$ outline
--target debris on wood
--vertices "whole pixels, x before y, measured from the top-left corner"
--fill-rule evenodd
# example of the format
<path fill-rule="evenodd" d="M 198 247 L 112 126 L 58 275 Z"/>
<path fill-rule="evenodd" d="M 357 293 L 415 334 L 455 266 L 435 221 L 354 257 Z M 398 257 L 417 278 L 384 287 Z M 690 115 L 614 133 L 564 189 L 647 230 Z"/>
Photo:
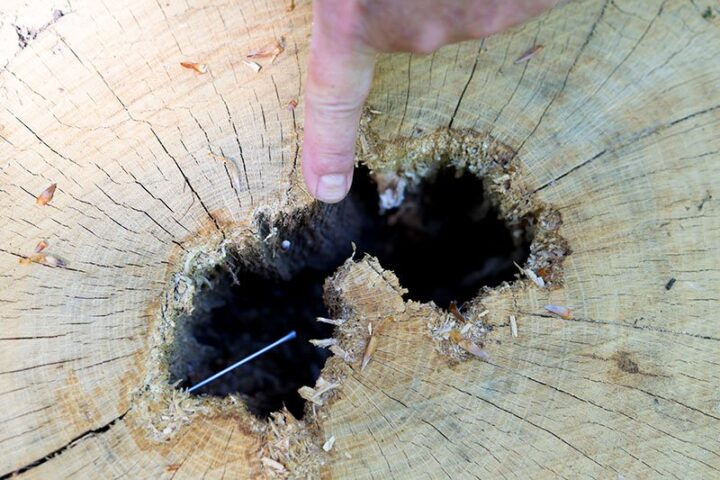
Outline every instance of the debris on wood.
<path fill-rule="evenodd" d="M 363 356 L 361 366 L 361 371 L 363 371 L 371 360 L 373 354 L 377 347 L 378 340 L 376 336 L 371 335 L 367 343 Z"/>
<path fill-rule="evenodd" d="M 377 334 L 382 328 L 386 323 L 389 320 L 393 319 L 393 317 L 385 317 L 379 322 L 374 329 L 372 323 L 368 323 L 368 327 L 369 337 L 364 351 L 360 369 L 363 371 L 371 360 L 374 353 L 377 348 L 378 341 Z"/>
<path fill-rule="evenodd" d="M 572 311 L 569 307 L 555 305 L 549 304 L 551 305 L 545 305 L 545 310 L 558 316 L 564 319 L 572 319 Z"/>
<path fill-rule="evenodd" d="M 510 324 L 512 336 L 516 338 L 518 335 L 517 325 L 516 318 L 514 315 L 510 315 Z"/>
<path fill-rule="evenodd" d="M 234 188 L 238 191 L 240 190 L 240 173 L 237 165 L 233 159 L 227 158 L 221 155 L 216 154 L 211 151 L 210 155 L 219 160 L 221 159 L 228 169 L 231 177 L 231 181 Z"/>
<path fill-rule="evenodd" d="M 308 341 L 317 347 L 324 348 L 326 348 L 336 344 L 337 340 L 334 338 L 329 338 L 325 339 L 311 339 Z"/>
<path fill-rule="evenodd" d="M 316 317 L 316 321 L 323 323 L 325 323 L 337 326 L 343 325 L 346 321 L 346 319 L 331 319 L 323 317 Z"/>
<path fill-rule="evenodd" d="M 334 445 L 336 438 L 333 434 L 325 443 L 324 443 L 322 449 L 326 452 L 330 452 Z"/>
<path fill-rule="evenodd" d="M 298 392 L 301 397 L 317 406 L 322 406 L 329 396 L 327 393 L 336 388 L 341 384 L 338 382 L 327 381 L 321 375 L 316 382 L 315 387 L 304 386 L 298 389 Z"/>
<path fill-rule="evenodd" d="M 544 288 L 546 284 L 543 278 L 535 273 L 532 269 L 528 268 L 523 269 L 521 266 L 514 262 L 513 262 L 520 272 L 536 284 L 540 288 Z"/>
<path fill-rule="evenodd" d="M 263 457 L 262 456 L 261 461 L 265 466 L 274 470 L 278 472 L 283 472 L 286 470 L 284 466 L 279 462 L 267 457 Z"/>
<path fill-rule="evenodd" d="M 208 72 L 208 68 L 207 64 L 202 63 L 188 62 L 180 62 L 181 66 L 187 69 L 191 69 L 200 74 L 204 74 Z"/>
<path fill-rule="evenodd" d="M 673 277 L 669 279 L 665 286 L 665 289 L 668 290 L 672 289 L 674 285 L 676 282 L 676 278 Z"/>
<path fill-rule="evenodd" d="M 39 205 L 45 205 L 49 203 L 53 198 L 57 185 L 56 183 L 53 183 L 42 192 L 36 199 L 36 203 Z"/>
<path fill-rule="evenodd" d="M 252 61 L 243 60 L 243 63 L 251 69 L 254 73 L 258 73 L 261 70 L 262 66 L 256 62 Z"/>
<path fill-rule="evenodd" d="M 43 251 L 46 247 L 47 249 L 48 243 L 44 240 L 40 240 L 42 241 L 39 241 L 34 250 L 35 253 L 39 253 Z"/>
<path fill-rule="evenodd" d="M 286 106 L 286 108 L 288 111 L 292 111 L 296 108 L 298 104 L 298 100 L 294 98 L 290 100 Z"/>
<path fill-rule="evenodd" d="M 290 0 L 290 2 L 287 8 L 286 7 L 286 12 L 291 12 L 295 9 L 296 3 L 295 5 L 295 0 Z"/>
<path fill-rule="evenodd" d="M 462 323 L 467 323 L 467 319 L 463 316 L 459 310 L 455 301 L 451 301 L 449 306 L 449 310 L 450 312 L 456 319 L 457 320 Z"/>
<path fill-rule="evenodd" d="M 21 265 L 28 265 L 32 263 L 40 264 L 52 267 L 62 267 L 66 265 L 66 262 L 59 258 L 55 256 L 43 253 L 39 253 L 18 259 Z"/>
<path fill-rule="evenodd" d="M 170 473 L 175 472 L 180 469 L 181 465 L 176 463 L 174 464 L 170 464 L 166 466 L 165 470 Z"/>
<path fill-rule="evenodd" d="M 332 353 L 340 358 L 344 361 L 348 363 L 353 363 L 353 358 L 351 354 L 339 346 L 337 345 L 333 345 L 329 348 Z"/>
<path fill-rule="evenodd" d="M 274 42 L 260 49 L 250 53 L 245 56 L 248 58 L 262 58 L 271 57 L 271 63 L 273 63 L 277 57 L 279 55 L 284 51 L 285 47 L 285 38 L 281 36 L 281 39 Z"/>
<path fill-rule="evenodd" d="M 42 262 L 46 265 L 53 267 L 62 267 L 66 265 L 66 263 L 61 259 L 52 255 L 45 255 L 44 262 Z"/>
<path fill-rule="evenodd" d="M 450 332 L 449 337 L 451 341 L 459 346 L 464 350 L 469 353 L 484 360 L 489 362 L 490 358 L 488 354 L 480 347 L 470 340 L 464 338 L 462 334 L 456 329 L 454 329 Z"/>
<path fill-rule="evenodd" d="M 529 49 L 516 59 L 514 63 L 519 64 L 529 60 L 544 49 L 544 45 L 535 45 Z"/>
<path fill-rule="evenodd" d="M 35 254 L 37 255 L 32 255 L 25 257 L 21 257 L 18 262 L 22 265 L 28 265 L 32 263 L 38 263 L 42 264 L 44 260 L 45 256 L 45 254 Z"/>
<path fill-rule="evenodd" d="M 489 314 L 489 310 L 484 310 L 484 311 L 477 315 L 477 318 L 481 319 L 482 318 Z"/>

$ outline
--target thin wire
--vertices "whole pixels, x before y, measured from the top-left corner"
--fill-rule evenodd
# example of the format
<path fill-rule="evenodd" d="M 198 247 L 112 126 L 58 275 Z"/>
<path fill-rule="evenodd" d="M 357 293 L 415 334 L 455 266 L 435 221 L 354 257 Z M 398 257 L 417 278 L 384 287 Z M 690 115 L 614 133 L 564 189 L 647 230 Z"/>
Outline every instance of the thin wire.
<path fill-rule="evenodd" d="M 198 389 L 242 365 L 250 361 L 271 349 L 285 342 L 296 338 L 296 331 L 292 331 L 280 339 L 256 352 L 244 358 L 236 363 L 217 373 L 204 380 L 188 389 L 188 393 Z"/>

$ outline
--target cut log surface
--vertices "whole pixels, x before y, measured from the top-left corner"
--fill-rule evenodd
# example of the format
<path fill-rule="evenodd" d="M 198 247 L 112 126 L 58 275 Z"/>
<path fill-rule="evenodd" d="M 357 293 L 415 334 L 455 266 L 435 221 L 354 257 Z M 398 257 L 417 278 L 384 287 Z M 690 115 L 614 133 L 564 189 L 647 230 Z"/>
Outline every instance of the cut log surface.
<path fill-rule="evenodd" d="M 396 277 L 371 258 L 345 263 L 333 279 L 337 299 L 358 323 L 393 317 L 378 330 L 371 362 L 361 371 L 362 338 L 348 361 L 333 356 L 324 375 L 340 379 L 330 398 L 302 423 L 278 416 L 272 428 L 225 400 L 188 399 L 176 391 L 181 420 L 173 427 L 152 402 L 171 391 L 153 387 L 153 348 L 171 279 L 194 249 L 252 238 L 256 212 L 290 212 L 311 204 L 300 174 L 304 84 L 311 20 L 310 2 L 250 1 L 189 1 L 4 0 L 0 8 L 0 459 L 0 477 L 29 478 L 497 478 L 717 478 L 720 474 L 720 191 L 720 17 L 703 15 L 709 1 L 573 1 L 505 34 L 443 48 L 432 55 L 381 55 L 368 107 L 378 112 L 362 127 L 373 149 L 459 131 L 488 135 L 512 150 L 527 194 L 561 212 L 560 232 L 573 252 L 563 261 L 564 284 L 542 290 L 527 280 L 482 294 L 465 315 L 489 326 L 484 346 L 491 359 L 454 358 L 428 328 L 448 316 L 435 306 L 403 300 Z M 284 37 L 286 46 L 276 59 L 258 58 L 259 72 L 244 63 L 245 56 Z M 49 244 L 43 252 L 63 260 L 64 266 L 19 263 L 42 239 Z M 377 169 L 393 160 L 361 148 L 360 157 Z M 544 310 L 546 303 L 572 307 L 573 319 L 563 319 Z M 48 205 L 38 205 L 35 198 L 54 182 L 58 187 Z M 180 61 L 206 64 L 206 74 L 180 66 Z M 527 61 L 514 62 L 536 44 L 545 46 Z M 293 441 L 283 447 L 279 424 Z M 510 314 L 515 316 L 518 336 L 511 336 Z M 321 446 L 335 436 L 328 453 Z"/>

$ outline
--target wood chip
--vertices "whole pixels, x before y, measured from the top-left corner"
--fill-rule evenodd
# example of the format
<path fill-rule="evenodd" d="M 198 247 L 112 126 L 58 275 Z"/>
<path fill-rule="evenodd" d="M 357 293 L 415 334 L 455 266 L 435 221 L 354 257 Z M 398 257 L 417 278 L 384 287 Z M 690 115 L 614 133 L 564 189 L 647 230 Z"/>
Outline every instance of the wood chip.
<path fill-rule="evenodd" d="M 252 61 L 243 60 L 243 63 L 256 73 L 257 73 L 261 70 L 262 66 L 256 62 Z"/>
<path fill-rule="evenodd" d="M 556 305 L 545 305 L 545 310 L 558 316 L 565 319 L 572 319 L 572 310 L 568 307 Z"/>
<path fill-rule="evenodd" d="M 47 249 L 48 244 L 45 240 L 41 240 L 36 246 L 34 250 L 35 253 L 39 253 L 43 251 L 46 247 Z"/>
<path fill-rule="evenodd" d="M 45 205 L 49 203 L 53 198 L 56 190 L 57 184 L 53 183 L 42 192 L 36 199 L 36 203 L 39 205 Z"/>
<path fill-rule="evenodd" d="M 333 448 L 336 438 L 333 434 L 324 444 L 322 448 L 326 452 L 328 452 Z"/>
<path fill-rule="evenodd" d="M 535 45 L 528 50 L 524 53 L 517 59 L 513 63 L 518 64 L 529 60 L 544 49 L 544 45 Z"/>
<path fill-rule="evenodd" d="M 261 461 L 265 466 L 273 469 L 279 472 L 282 472 L 286 470 L 284 466 L 280 463 L 268 457 L 263 457 L 262 456 Z"/>
<path fill-rule="evenodd" d="M 330 346 L 335 345 L 338 341 L 334 338 L 329 338 L 325 339 L 310 339 L 309 342 L 318 347 L 322 348 L 326 348 Z"/>
<path fill-rule="evenodd" d="M 518 333 L 517 326 L 516 318 L 514 315 L 510 315 L 510 322 L 511 332 L 513 337 L 518 337 Z"/>
<path fill-rule="evenodd" d="M 204 74 L 208 72 L 208 68 L 207 64 L 202 63 L 188 62 L 180 62 L 181 66 L 187 69 L 191 69 L 200 74 Z"/>
<path fill-rule="evenodd" d="M 281 39 L 274 42 L 258 50 L 252 52 L 246 55 L 247 58 L 263 58 L 272 57 L 271 63 L 284 51 L 285 47 L 285 40 L 282 36 Z"/>

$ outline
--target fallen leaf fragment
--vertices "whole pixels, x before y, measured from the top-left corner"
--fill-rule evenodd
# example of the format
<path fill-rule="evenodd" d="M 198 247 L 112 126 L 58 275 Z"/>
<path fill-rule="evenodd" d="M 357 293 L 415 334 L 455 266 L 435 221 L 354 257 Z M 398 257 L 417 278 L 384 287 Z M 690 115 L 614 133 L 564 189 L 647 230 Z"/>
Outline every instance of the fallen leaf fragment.
<path fill-rule="evenodd" d="M 195 71 L 200 74 L 204 74 L 208 72 L 208 68 L 207 64 L 191 62 L 180 62 L 180 65 L 185 68 L 194 70 Z"/>
<path fill-rule="evenodd" d="M 256 73 L 257 73 L 261 70 L 262 66 L 256 62 L 252 61 L 243 60 L 243 63 Z"/>
<path fill-rule="evenodd" d="M 333 448 L 336 438 L 333 434 L 324 444 L 322 448 L 326 452 L 328 452 Z"/>
<path fill-rule="evenodd" d="M 45 240 L 41 240 L 36 246 L 34 250 L 35 253 L 39 253 L 43 251 L 46 247 L 47 249 L 48 244 Z"/>
<path fill-rule="evenodd" d="M 572 311 L 570 308 L 563 306 L 553 305 L 545 305 L 545 310 L 558 316 L 564 319 L 572 319 Z"/>
<path fill-rule="evenodd" d="M 286 470 L 284 466 L 279 462 L 267 457 L 263 457 L 262 456 L 261 461 L 265 466 L 273 469 L 279 472 L 282 472 Z"/>
<path fill-rule="evenodd" d="M 518 64 L 529 60 L 545 48 L 543 45 L 535 45 L 528 50 L 524 53 L 517 59 L 513 63 Z"/>
<path fill-rule="evenodd" d="M 36 199 L 36 203 L 39 205 L 45 205 L 49 203 L 53 198 L 57 185 L 56 183 L 53 183 L 42 192 Z"/>

